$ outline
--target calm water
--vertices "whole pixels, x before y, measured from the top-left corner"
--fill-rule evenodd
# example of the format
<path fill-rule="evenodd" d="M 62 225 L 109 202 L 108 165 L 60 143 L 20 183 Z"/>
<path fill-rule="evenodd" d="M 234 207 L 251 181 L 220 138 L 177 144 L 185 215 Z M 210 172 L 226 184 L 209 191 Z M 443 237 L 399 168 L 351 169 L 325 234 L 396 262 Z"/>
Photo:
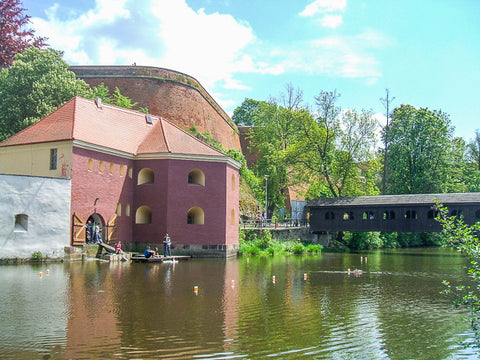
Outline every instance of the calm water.
<path fill-rule="evenodd" d="M 112 264 L 94 261 L 68 264 L 7 266 L 0 267 L 0 358 L 43 359 L 90 359 L 94 358 L 131 359 L 161 358 L 168 359 L 413 359 L 478 359 L 465 309 L 453 309 L 451 297 L 439 294 L 443 288 L 442 279 L 455 283 L 465 279 L 465 260 L 452 251 L 437 249 L 354 254 L 326 254 L 316 257 L 247 258 L 228 260 L 192 260 L 175 264 Z M 347 268 L 364 270 L 361 276 L 347 275 Z M 361 255 L 368 256 L 368 263 L 359 261 Z"/>

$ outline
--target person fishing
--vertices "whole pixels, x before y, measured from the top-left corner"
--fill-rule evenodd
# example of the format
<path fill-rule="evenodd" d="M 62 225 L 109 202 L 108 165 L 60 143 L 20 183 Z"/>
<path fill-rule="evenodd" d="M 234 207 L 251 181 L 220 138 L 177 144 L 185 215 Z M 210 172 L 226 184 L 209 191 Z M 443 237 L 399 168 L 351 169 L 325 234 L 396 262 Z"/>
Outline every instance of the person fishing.
<path fill-rule="evenodd" d="M 164 237 L 164 257 L 171 256 L 171 239 L 168 234 L 167 232 L 166 235 Z"/>

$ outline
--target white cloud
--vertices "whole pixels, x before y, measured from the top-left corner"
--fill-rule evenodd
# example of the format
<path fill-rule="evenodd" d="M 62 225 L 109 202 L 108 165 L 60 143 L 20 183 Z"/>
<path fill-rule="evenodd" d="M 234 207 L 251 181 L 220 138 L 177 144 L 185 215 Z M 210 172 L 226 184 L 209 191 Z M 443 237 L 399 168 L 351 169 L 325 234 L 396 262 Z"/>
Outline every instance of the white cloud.
<path fill-rule="evenodd" d="M 366 36 L 362 33 L 355 36 L 332 36 L 320 38 L 301 43 L 298 42 L 290 47 L 286 47 L 282 49 L 282 53 L 276 56 L 279 60 L 281 65 L 286 73 L 305 73 L 313 75 L 322 75 L 334 77 L 351 78 L 365 78 L 367 84 L 374 84 L 377 79 L 381 76 L 380 63 L 376 58 L 373 49 L 385 46 L 389 42 L 383 35 L 379 33 L 374 38 L 370 29 L 370 36 Z"/>
<path fill-rule="evenodd" d="M 315 0 L 315 1 L 307 5 L 303 11 L 299 13 L 299 16 L 306 17 L 314 17 L 317 15 L 323 15 L 320 20 L 320 24 L 324 27 L 332 28 L 336 28 L 343 23 L 343 17 L 340 13 L 344 12 L 346 8 L 347 4 L 347 0 Z"/>
<path fill-rule="evenodd" d="M 336 28 L 341 25 L 343 21 L 343 17 L 340 15 L 325 15 L 321 20 L 321 25 L 325 27 L 332 28 Z"/>
<path fill-rule="evenodd" d="M 298 15 L 305 17 L 311 17 L 315 15 L 337 11 L 345 11 L 347 0 L 315 0 L 315 1 L 307 5 L 303 11 Z"/>
<path fill-rule="evenodd" d="M 63 17 L 57 4 L 46 11 L 47 19 L 36 18 L 32 19 L 37 34 L 48 37 L 49 46 L 65 51 L 65 60 L 70 64 L 130 64 L 135 62 L 139 65 L 149 65 L 169 68 L 185 72 L 199 79 L 204 86 L 209 87 L 228 79 L 233 79 L 233 74 L 239 72 L 265 72 L 278 70 L 269 70 L 268 66 L 256 64 L 254 60 L 245 55 L 246 48 L 257 41 L 250 24 L 235 20 L 231 15 L 215 13 L 207 15 L 203 9 L 195 11 L 188 6 L 184 0 L 160 1 L 162 2 L 115 0 L 97 0 L 95 7 L 82 13 Z M 224 81 L 227 86 L 246 89 L 237 81 Z"/>
<path fill-rule="evenodd" d="M 289 44 L 264 42 L 255 35 L 254 30 L 247 22 L 239 20 L 228 14 L 213 13 L 208 14 L 202 9 L 196 11 L 189 7 L 185 0 L 155 1 L 140 0 L 104 1 L 97 0 L 95 7 L 82 13 L 74 12 L 56 5 L 47 10 L 45 19 L 32 18 L 37 35 L 46 36 L 51 46 L 65 52 L 64 60 L 73 65 L 82 64 L 121 65 L 132 64 L 164 67 L 187 73 L 195 78 L 212 93 L 218 92 L 223 96 L 222 90 L 249 91 L 250 87 L 238 80 L 241 74 L 273 75 L 302 74 L 350 78 L 364 78 L 367 84 L 374 84 L 381 74 L 379 63 L 375 56 L 375 50 L 386 46 L 389 40 L 382 34 L 370 29 L 354 36 L 333 36 L 304 41 L 296 41 Z M 347 1 L 329 1 L 323 0 L 312 3 L 310 12 L 343 11 Z M 334 27 L 342 21 L 342 17 L 327 12 L 324 26 Z M 229 101 L 218 99 L 223 105 Z"/>

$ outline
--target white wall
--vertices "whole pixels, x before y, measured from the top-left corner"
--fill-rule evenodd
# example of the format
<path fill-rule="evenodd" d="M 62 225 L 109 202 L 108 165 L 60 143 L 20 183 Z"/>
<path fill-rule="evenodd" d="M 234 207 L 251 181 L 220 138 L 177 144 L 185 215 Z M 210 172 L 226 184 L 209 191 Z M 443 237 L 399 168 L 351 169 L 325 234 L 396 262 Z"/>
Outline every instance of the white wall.
<path fill-rule="evenodd" d="M 40 251 L 44 256 L 63 257 L 64 247 L 70 245 L 71 180 L 28 176 L 20 176 L 0 174 L 0 258 L 20 257 L 25 258 L 31 257 L 33 252 Z M 15 227 L 15 214 L 28 214 L 28 231 L 18 231 Z"/>

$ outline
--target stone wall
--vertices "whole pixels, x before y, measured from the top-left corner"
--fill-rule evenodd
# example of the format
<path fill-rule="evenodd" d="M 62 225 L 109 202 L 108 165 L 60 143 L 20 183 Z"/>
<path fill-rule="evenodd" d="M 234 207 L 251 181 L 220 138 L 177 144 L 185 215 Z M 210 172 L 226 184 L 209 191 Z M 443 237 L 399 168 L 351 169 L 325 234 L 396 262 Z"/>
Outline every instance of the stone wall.
<path fill-rule="evenodd" d="M 154 67 L 138 66 L 73 66 L 69 69 L 82 79 L 92 86 L 96 86 L 103 82 L 112 93 L 117 86 L 121 93 L 138 103 L 138 107 L 147 107 L 151 114 L 160 116 L 174 123 L 178 126 L 188 130 L 193 124 L 202 132 L 208 131 L 213 137 L 227 148 L 241 150 L 237 127 L 226 113 L 196 79 L 188 75 L 171 70 Z"/>

